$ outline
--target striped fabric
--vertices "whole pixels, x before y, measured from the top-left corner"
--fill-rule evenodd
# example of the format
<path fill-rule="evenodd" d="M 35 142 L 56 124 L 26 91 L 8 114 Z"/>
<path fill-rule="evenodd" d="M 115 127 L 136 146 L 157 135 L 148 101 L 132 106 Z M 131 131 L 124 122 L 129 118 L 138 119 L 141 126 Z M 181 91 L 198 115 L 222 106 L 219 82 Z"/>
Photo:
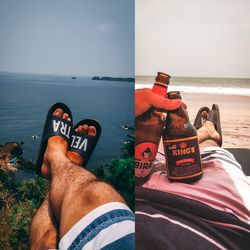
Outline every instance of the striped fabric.
<path fill-rule="evenodd" d="M 160 249 L 249 249 L 250 243 L 250 185 L 240 166 L 235 160 L 232 154 L 225 150 L 217 148 L 206 148 L 202 153 L 202 159 L 204 170 L 204 174 L 201 180 L 193 184 L 177 183 L 172 183 L 168 181 L 166 173 L 163 171 L 155 172 L 144 186 L 136 188 L 136 249 Z M 161 169 L 166 160 L 158 153 L 158 167 Z"/>
<path fill-rule="evenodd" d="M 200 249 L 249 249 L 250 243 L 250 226 L 229 213 L 215 209 L 203 203 L 173 194 L 162 192 L 141 187 L 136 187 L 136 250 L 148 250 L 155 249 L 159 250 L 172 249 L 183 249 L 187 250 Z"/>
<path fill-rule="evenodd" d="M 201 151 L 203 170 L 204 173 L 202 179 L 191 185 L 182 183 L 172 183 L 168 180 L 166 172 L 160 171 L 156 172 L 150 177 L 149 181 L 144 184 L 144 187 L 174 194 L 199 201 L 212 207 L 233 214 L 246 223 L 250 224 L 250 186 L 249 181 L 241 168 L 240 164 L 236 161 L 231 153 L 219 147 L 209 147 Z M 165 157 L 158 153 L 156 166 L 160 167 L 165 164 Z"/>
<path fill-rule="evenodd" d="M 118 202 L 110 202 L 94 209 L 73 226 L 70 230 L 61 240 L 59 244 L 59 249 L 67 249 L 71 250 L 82 249 L 90 249 L 88 250 L 103 249 L 109 250 L 116 249 L 134 249 L 134 235 L 135 231 L 134 220 L 134 215 L 131 211 L 125 204 Z"/>

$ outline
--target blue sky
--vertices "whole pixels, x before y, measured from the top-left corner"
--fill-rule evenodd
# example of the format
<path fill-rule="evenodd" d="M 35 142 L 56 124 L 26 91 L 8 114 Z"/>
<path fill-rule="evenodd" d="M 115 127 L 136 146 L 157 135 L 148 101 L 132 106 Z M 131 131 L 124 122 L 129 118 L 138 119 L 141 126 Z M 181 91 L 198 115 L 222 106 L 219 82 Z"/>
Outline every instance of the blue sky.
<path fill-rule="evenodd" d="M 134 76 L 134 0 L 128 0 L 35 0 L 0 0 L 0 71 L 68 75 L 88 75 Z"/>

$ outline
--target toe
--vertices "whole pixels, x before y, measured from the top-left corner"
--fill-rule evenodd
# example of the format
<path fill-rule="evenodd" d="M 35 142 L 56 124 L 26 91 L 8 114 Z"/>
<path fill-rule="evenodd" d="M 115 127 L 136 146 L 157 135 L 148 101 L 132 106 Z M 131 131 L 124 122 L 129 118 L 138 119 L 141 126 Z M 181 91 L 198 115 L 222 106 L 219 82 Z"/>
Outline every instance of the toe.
<path fill-rule="evenodd" d="M 78 126 L 78 131 L 79 133 L 83 133 L 83 131 L 84 133 L 83 126 Z"/>
<path fill-rule="evenodd" d="M 59 108 L 57 109 L 53 112 L 53 115 L 61 117 L 63 116 L 63 110 Z"/>
<path fill-rule="evenodd" d="M 62 117 L 63 119 L 67 120 L 69 117 L 70 116 L 66 113 L 64 113 Z"/>
<path fill-rule="evenodd" d="M 97 132 L 96 133 L 96 128 L 93 126 L 89 126 L 88 135 L 92 136 L 96 136 Z"/>
<path fill-rule="evenodd" d="M 89 129 L 88 125 L 84 124 L 83 126 L 82 124 L 83 129 L 83 133 L 88 134 L 88 129 Z"/>

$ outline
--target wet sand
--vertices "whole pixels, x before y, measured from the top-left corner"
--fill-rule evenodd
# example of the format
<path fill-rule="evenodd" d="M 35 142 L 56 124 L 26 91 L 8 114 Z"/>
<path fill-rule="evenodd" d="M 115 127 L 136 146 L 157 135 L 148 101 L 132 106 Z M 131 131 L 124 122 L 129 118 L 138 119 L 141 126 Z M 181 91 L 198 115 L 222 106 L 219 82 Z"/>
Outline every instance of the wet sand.
<path fill-rule="evenodd" d="M 198 94 L 182 93 L 183 100 L 188 106 L 188 110 L 191 121 L 195 119 L 196 114 L 200 107 L 207 106 L 211 108 L 212 104 L 215 103 L 219 105 L 223 139 L 223 147 L 228 148 L 250 148 L 250 96 L 240 96 L 220 95 L 202 94 Z"/>

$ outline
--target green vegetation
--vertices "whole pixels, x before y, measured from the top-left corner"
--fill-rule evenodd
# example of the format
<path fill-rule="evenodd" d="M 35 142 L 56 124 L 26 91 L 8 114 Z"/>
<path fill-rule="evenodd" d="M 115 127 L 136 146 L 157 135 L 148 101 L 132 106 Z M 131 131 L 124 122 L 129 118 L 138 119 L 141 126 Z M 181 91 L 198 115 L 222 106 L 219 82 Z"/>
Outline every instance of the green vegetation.
<path fill-rule="evenodd" d="M 33 216 L 36 210 L 39 206 L 43 200 L 48 189 L 48 185 L 47 181 L 43 179 L 38 177 L 34 179 L 22 182 L 21 184 L 16 184 L 13 180 L 13 174 L 4 173 L 1 169 L 0 172 L 0 220 L 1 224 L 0 231 L 0 249 L 28 249 L 28 237 L 29 227 Z"/>
<path fill-rule="evenodd" d="M 33 216 L 43 200 L 48 190 L 49 182 L 43 178 L 37 177 L 33 179 L 25 181 L 19 184 L 14 182 L 12 173 L 6 173 L 0 170 L 0 225 L 1 223 L 0 232 L 0 249 L 6 250 L 13 249 L 29 249 L 28 242 L 29 229 Z M 132 210 L 134 210 L 134 160 L 133 156 L 134 152 L 134 142 L 132 137 L 130 136 L 122 150 L 122 155 L 120 159 L 114 160 L 108 165 L 102 166 L 93 171 L 96 176 L 111 184 L 124 198 Z"/>
<path fill-rule="evenodd" d="M 133 210 L 134 210 L 134 158 L 132 157 L 128 157 L 128 158 L 116 160 L 113 160 L 110 165 L 107 165 L 103 167 L 98 168 L 93 171 L 96 176 L 110 184 L 121 194 L 126 201 L 129 207 Z"/>

